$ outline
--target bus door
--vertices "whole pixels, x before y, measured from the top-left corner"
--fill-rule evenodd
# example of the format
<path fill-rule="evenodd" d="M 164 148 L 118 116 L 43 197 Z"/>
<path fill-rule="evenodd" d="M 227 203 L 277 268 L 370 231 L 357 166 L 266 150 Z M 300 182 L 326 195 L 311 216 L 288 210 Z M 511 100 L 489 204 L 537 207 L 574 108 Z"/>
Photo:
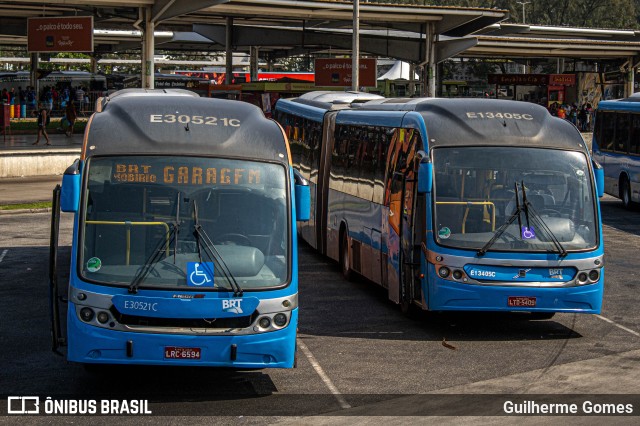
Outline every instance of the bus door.
<path fill-rule="evenodd" d="M 414 166 L 415 148 L 417 133 L 411 130 L 400 129 L 397 138 L 394 151 L 389 169 L 390 175 L 390 187 L 388 203 L 389 208 L 388 245 L 389 252 L 388 256 L 390 264 L 388 270 L 388 292 L 390 300 L 402 305 L 403 310 L 409 306 L 414 299 L 421 299 L 421 289 L 419 281 L 416 277 L 419 267 L 420 246 L 421 222 L 416 224 L 417 184 L 417 176 Z"/>
<path fill-rule="evenodd" d="M 322 142 L 316 189 L 316 210 L 315 215 L 316 249 L 323 254 L 327 255 L 327 238 L 328 220 L 327 216 L 330 169 L 331 166 L 330 161 L 335 139 L 334 135 L 337 115 L 337 112 L 327 112 L 324 117 L 322 135 Z"/>
<path fill-rule="evenodd" d="M 61 312 L 60 307 L 66 301 L 63 295 L 66 288 L 61 292 L 58 283 L 58 241 L 60 217 L 60 202 L 61 188 L 58 184 L 53 192 L 50 241 L 49 270 L 49 295 L 52 351 L 59 355 L 64 355 L 59 351 L 60 347 L 66 346 L 66 338 L 62 331 L 66 329 L 66 324 L 62 324 L 65 317 L 65 308 Z"/>

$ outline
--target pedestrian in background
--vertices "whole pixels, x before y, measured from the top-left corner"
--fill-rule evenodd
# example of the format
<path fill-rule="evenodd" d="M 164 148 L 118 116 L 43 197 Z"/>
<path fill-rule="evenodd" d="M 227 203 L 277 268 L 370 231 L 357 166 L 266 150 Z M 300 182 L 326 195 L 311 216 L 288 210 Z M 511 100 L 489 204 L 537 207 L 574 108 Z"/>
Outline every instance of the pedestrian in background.
<path fill-rule="evenodd" d="M 73 102 L 68 102 L 66 108 L 65 113 L 65 117 L 68 124 L 65 134 L 69 137 L 72 137 L 74 125 L 77 118 L 77 114 Z"/>
<path fill-rule="evenodd" d="M 47 108 L 41 107 L 37 119 L 38 128 L 37 139 L 32 145 L 38 145 L 40 140 L 41 135 L 45 135 L 44 136 L 46 140 L 46 145 L 51 145 L 48 135 L 46 131 L 46 127 L 50 121 L 50 117 L 48 113 Z"/>

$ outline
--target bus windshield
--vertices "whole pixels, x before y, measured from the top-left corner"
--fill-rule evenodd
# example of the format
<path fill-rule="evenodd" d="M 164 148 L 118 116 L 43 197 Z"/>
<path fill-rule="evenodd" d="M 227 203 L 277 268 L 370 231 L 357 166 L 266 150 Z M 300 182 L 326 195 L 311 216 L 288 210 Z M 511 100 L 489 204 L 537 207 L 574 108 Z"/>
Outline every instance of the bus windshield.
<path fill-rule="evenodd" d="M 252 161 L 212 158 L 144 156 L 94 157 L 88 161 L 87 182 L 82 223 L 80 269 L 83 278 L 96 283 L 129 286 L 136 280 L 136 287 L 162 289 L 232 290 L 234 282 L 244 290 L 273 288 L 285 285 L 289 278 L 289 223 L 286 170 L 280 165 Z M 205 234 L 215 250 L 203 246 L 201 236 Z"/>
<path fill-rule="evenodd" d="M 557 246 L 553 241 L 555 237 L 567 251 L 585 250 L 596 247 L 597 237 L 597 228 L 595 204 L 587 157 L 579 152 L 533 148 L 505 147 L 462 147 L 458 148 L 437 148 L 433 150 L 435 178 L 435 193 L 434 236 L 439 244 L 455 248 L 480 249 L 492 239 L 498 229 L 516 212 L 518 203 L 524 203 L 522 184 L 532 211 L 523 209 L 519 219 L 512 222 L 490 246 L 489 251 L 535 251 L 556 252 Z M 548 229 L 535 225 L 539 218 Z"/>

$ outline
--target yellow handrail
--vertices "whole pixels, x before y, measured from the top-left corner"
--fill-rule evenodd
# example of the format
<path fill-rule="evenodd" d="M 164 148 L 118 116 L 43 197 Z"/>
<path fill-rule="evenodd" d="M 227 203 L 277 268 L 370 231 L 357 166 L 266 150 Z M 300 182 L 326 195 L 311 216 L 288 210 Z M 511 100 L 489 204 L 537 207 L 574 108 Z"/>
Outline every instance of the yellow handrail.
<path fill-rule="evenodd" d="M 92 225 L 109 225 L 132 226 L 164 226 L 166 233 L 166 255 L 169 256 L 170 254 L 169 227 L 167 223 L 163 222 L 151 222 L 111 221 L 92 221 L 88 220 L 84 223 Z M 130 241 L 131 236 L 129 227 L 126 230 L 126 265 L 130 265 L 130 254 L 131 250 Z"/>
<path fill-rule="evenodd" d="M 463 218 L 462 225 L 462 232 L 464 235 L 466 226 L 466 222 L 469 212 L 469 205 L 485 205 L 491 207 L 492 215 L 491 219 L 492 231 L 495 231 L 496 209 L 494 202 L 484 201 L 466 201 L 450 202 L 436 202 L 436 205 L 442 204 L 445 205 L 467 205 Z"/>

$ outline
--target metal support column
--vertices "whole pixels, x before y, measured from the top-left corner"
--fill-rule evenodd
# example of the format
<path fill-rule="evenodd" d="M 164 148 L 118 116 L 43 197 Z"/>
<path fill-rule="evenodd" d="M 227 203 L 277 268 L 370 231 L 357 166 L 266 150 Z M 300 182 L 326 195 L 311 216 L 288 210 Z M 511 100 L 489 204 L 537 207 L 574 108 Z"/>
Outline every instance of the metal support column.
<path fill-rule="evenodd" d="M 425 88 L 424 90 L 427 97 L 436 97 L 436 73 L 435 52 L 436 36 L 434 23 L 430 22 L 426 24 L 425 56 L 427 59 L 424 72 L 425 76 Z"/>
<path fill-rule="evenodd" d="M 634 80 L 635 76 L 634 65 L 634 57 L 629 57 L 628 60 L 628 66 L 626 82 L 627 80 L 627 86 L 625 92 L 626 97 L 633 95 L 635 82 Z"/>
<path fill-rule="evenodd" d="M 155 24 L 152 20 L 152 8 L 148 6 L 145 10 L 145 25 L 143 34 L 144 38 L 143 61 L 144 65 L 143 88 L 152 89 L 155 87 L 154 76 L 155 71 L 154 60 L 155 53 L 154 42 L 154 36 Z"/>
<path fill-rule="evenodd" d="M 354 92 L 359 90 L 359 58 L 360 54 L 359 39 L 359 0 L 353 0 L 353 26 L 352 49 L 352 83 L 351 88 Z"/>
<path fill-rule="evenodd" d="M 226 17 L 226 33 L 225 40 L 226 62 L 226 67 L 225 84 L 229 85 L 232 83 L 233 73 L 233 54 L 232 49 L 233 27 L 233 17 Z"/>
<path fill-rule="evenodd" d="M 37 71 L 39 64 L 39 57 L 37 52 L 33 52 L 35 53 L 31 53 L 31 59 L 30 64 L 31 68 L 30 75 L 30 85 L 35 89 L 36 93 L 36 99 L 39 99 L 39 91 L 37 75 Z"/>
<path fill-rule="evenodd" d="M 414 63 L 410 63 L 409 68 L 409 77 L 408 92 L 408 96 L 411 97 L 415 96 L 416 92 L 415 87 L 415 68 L 416 68 Z"/>
<path fill-rule="evenodd" d="M 98 72 L 98 62 L 99 58 L 97 55 L 93 54 L 91 54 L 90 57 L 90 65 L 91 73 L 95 73 L 94 74 Z"/>
<path fill-rule="evenodd" d="M 259 47 L 257 46 L 250 46 L 250 78 L 252 82 L 258 82 L 258 71 L 259 55 L 258 57 Z"/>

